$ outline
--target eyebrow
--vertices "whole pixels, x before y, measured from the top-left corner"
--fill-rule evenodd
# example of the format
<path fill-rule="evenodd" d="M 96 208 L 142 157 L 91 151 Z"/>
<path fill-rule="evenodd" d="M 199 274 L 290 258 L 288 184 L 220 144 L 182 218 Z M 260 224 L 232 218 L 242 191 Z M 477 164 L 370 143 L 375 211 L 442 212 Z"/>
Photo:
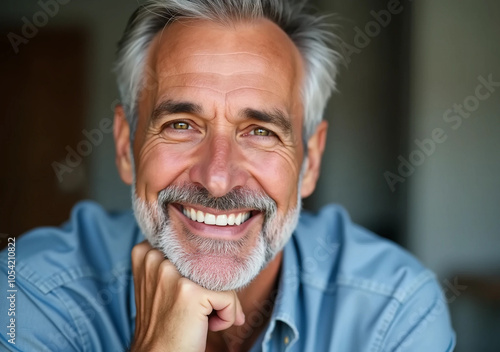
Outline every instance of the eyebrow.
<path fill-rule="evenodd" d="M 162 116 L 167 115 L 183 113 L 194 114 L 200 114 L 203 110 L 200 105 L 189 102 L 168 100 L 159 104 L 153 111 L 151 115 L 152 120 L 154 121 L 158 119 Z"/>
<path fill-rule="evenodd" d="M 279 127 L 287 136 L 291 134 L 292 130 L 292 126 L 290 120 L 286 116 L 284 112 L 278 109 L 275 109 L 271 111 L 267 111 L 257 110 L 250 108 L 248 108 L 243 111 L 243 116 L 254 119 L 264 122 L 273 124 Z"/>
<path fill-rule="evenodd" d="M 271 111 L 259 110 L 247 108 L 242 111 L 242 117 L 253 119 L 264 122 L 273 124 L 279 127 L 285 135 L 289 136 L 292 132 L 292 126 L 290 121 L 284 112 L 277 108 Z M 181 113 L 194 114 L 201 114 L 203 110 L 200 105 L 191 102 L 181 101 L 167 100 L 160 103 L 153 111 L 150 118 L 154 121 L 158 119 L 162 116 Z"/>

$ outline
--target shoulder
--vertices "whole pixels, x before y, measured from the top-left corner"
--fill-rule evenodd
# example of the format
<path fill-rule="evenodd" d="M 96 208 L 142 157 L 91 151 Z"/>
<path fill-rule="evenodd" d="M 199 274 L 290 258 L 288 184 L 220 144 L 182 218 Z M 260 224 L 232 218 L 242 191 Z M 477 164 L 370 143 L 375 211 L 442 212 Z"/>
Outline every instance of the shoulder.
<path fill-rule="evenodd" d="M 314 290 L 316 295 L 320 292 L 325 302 L 330 302 L 328 306 L 318 307 L 317 311 L 332 310 L 333 318 L 343 322 L 342 327 L 333 324 L 332 336 L 341 335 L 340 330 L 350 332 L 350 338 L 360 338 L 375 351 L 395 351 L 406 346 L 408 351 L 430 350 L 450 351 L 454 343 L 454 334 L 450 324 L 446 301 L 434 273 L 426 268 L 409 252 L 391 241 L 384 239 L 353 223 L 344 209 L 336 205 L 330 205 L 323 208 L 316 214 L 303 212 L 292 240 L 299 266 L 300 281 L 305 290 Z"/>
<path fill-rule="evenodd" d="M 83 276 L 102 275 L 102 273 L 111 270 L 115 263 L 129 259 L 131 249 L 140 236 L 139 231 L 134 218 L 132 212 L 114 213 L 108 213 L 99 204 L 89 201 L 84 201 L 77 204 L 72 210 L 70 219 L 60 227 L 41 227 L 28 232 L 18 239 L 16 245 L 17 271 L 18 275 L 29 281 L 43 291 L 49 291 L 53 288 Z"/>
<path fill-rule="evenodd" d="M 396 299 L 402 300 L 415 289 L 418 284 L 434 278 L 433 273 L 428 270 L 410 253 L 398 245 L 388 240 L 384 239 L 353 223 L 345 210 L 337 205 L 327 205 L 316 214 L 302 212 L 293 240 L 303 266 L 316 262 L 321 270 L 314 270 L 315 280 L 325 281 L 323 286 L 333 288 L 340 285 L 392 296 Z M 305 267 L 303 271 L 307 272 L 309 268 Z"/>
<path fill-rule="evenodd" d="M 101 345 L 99 334 L 103 333 L 107 335 L 107 341 L 117 346 L 125 344 L 130 332 L 126 331 L 129 325 L 122 323 L 128 321 L 130 282 L 130 254 L 134 245 L 143 239 L 131 211 L 118 214 L 108 213 L 96 203 L 86 201 L 78 204 L 72 210 L 70 220 L 60 227 L 47 227 L 35 229 L 21 236 L 15 243 L 15 314 L 11 317 L 18 321 L 16 346 L 19 350 L 90 351 Z M 7 281 L 5 268 L 0 268 L 0 279 Z M 122 330 L 115 329 L 111 321 L 121 322 Z M 8 315 L 1 315 L 0 321 L 3 325 Z M 8 255 L 4 250 L 0 255 L 0 259 Z M 6 342 L 0 336 L 0 344 Z"/>

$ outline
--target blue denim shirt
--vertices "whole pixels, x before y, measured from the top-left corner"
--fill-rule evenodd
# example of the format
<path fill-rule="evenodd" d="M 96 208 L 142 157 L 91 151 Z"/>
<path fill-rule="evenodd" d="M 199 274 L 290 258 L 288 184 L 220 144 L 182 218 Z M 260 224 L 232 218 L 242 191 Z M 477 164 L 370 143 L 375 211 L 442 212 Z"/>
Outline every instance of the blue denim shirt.
<path fill-rule="evenodd" d="M 415 351 L 453 351 L 455 336 L 450 324 L 446 302 L 434 275 L 403 249 L 351 223 L 344 210 L 337 206 L 326 206 L 316 216 L 303 211 L 297 229 L 285 248 L 275 304 L 266 302 L 259 311 L 246 317 L 252 327 L 268 320 L 267 325 L 251 351 L 317 352 L 322 351 Z M 136 315 L 130 253 L 133 246 L 144 240 L 131 212 L 110 215 L 93 202 L 81 202 L 73 209 L 71 220 L 60 228 L 38 228 L 19 238 L 15 247 L 15 340 L 8 334 L 10 301 L 5 298 L 0 301 L 0 350 L 27 351 L 126 351 L 133 336 Z M 7 287 L 7 250 L 0 253 L 0 287 Z M 251 331 L 240 330 L 232 339 L 244 339 Z"/>

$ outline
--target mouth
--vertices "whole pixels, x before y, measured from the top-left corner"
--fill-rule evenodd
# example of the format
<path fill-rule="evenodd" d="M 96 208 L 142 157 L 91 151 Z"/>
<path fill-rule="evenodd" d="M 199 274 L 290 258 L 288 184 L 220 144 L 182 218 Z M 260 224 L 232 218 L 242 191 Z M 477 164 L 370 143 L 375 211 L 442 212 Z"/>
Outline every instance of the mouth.
<path fill-rule="evenodd" d="M 263 220 L 263 212 L 252 209 L 237 209 L 233 211 L 219 211 L 214 209 L 201 207 L 201 206 L 184 205 L 176 203 L 170 205 L 183 223 L 195 234 L 204 237 L 231 239 L 236 239 L 244 236 L 249 228 L 254 223 L 259 223 L 259 219 Z"/>
<path fill-rule="evenodd" d="M 215 214 L 209 212 L 205 212 L 201 210 L 197 210 L 191 207 L 181 205 L 182 212 L 188 219 L 209 225 L 222 226 L 238 226 L 244 223 L 252 217 L 252 211 L 247 211 L 232 213 Z"/>

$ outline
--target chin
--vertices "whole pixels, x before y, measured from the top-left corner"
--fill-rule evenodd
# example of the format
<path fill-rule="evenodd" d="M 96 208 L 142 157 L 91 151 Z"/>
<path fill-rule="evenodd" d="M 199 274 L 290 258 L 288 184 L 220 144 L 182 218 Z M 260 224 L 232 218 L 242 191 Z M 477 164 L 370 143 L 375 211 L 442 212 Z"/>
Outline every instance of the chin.
<path fill-rule="evenodd" d="M 161 251 L 168 260 L 176 267 L 180 274 L 201 286 L 212 291 L 218 291 L 239 290 L 247 286 L 268 264 L 281 250 L 290 237 L 297 223 L 300 210 L 300 205 L 293 209 L 285 216 L 279 216 L 275 212 L 264 221 L 258 223 L 258 216 L 254 220 L 254 227 L 249 220 L 248 225 L 243 235 L 233 239 L 208 237 L 195 233 L 196 228 L 192 226 L 176 213 L 169 217 L 168 204 L 161 205 L 157 202 L 147 203 L 133 193 L 133 204 L 135 217 L 143 233 L 152 246 Z"/>
<path fill-rule="evenodd" d="M 258 247 L 254 254 L 256 254 L 244 261 L 240 259 L 228 256 L 213 256 L 209 255 L 197 256 L 190 258 L 185 258 L 174 264 L 182 275 L 201 286 L 209 290 L 216 291 L 220 291 L 239 290 L 247 286 L 259 273 L 264 265 L 264 257 L 260 252 Z"/>
<path fill-rule="evenodd" d="M 171 228 L 163 233 L 159 242 L 159 248 L 164 254 L 176 267 L 181 275 L 207 289 L 215 291 L 224 291 L 241 289 L 246 286 L 254 279 L 267 263 L 266 252 L 266 245 L 260 231 L 256 233 L 249 232 L 243 237 L 237 240 L 229 240 L 200 237 L 183 227 L 179 232 Z"/>

